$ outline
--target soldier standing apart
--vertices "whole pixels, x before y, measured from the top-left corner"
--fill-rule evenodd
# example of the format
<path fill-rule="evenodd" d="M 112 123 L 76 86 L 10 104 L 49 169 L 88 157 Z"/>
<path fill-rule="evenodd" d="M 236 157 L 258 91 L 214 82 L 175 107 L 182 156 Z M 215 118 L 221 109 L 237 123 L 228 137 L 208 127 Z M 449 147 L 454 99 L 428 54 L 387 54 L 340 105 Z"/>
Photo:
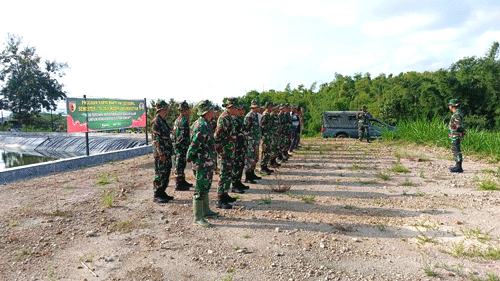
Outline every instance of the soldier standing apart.
<path fill-rule="evenodd" d="M 272 155 L 272 146 L 273 138 L 272 129 L 273 123 L 271 115 L 272 107 L 272 103 L 268 101 L 265 105 L 266 108 L 261 118 L 261 124 L 260 122 L 262 137 L 262 159 L 260 165 L 261 168 L 259 173 L 269 175 L 274 171 L 269 169 L 268 166 L 270 162 Z"/>
<path fill-rule="evenodd" d="M 193 224 L 203 227 L 211 226 L 203 217 L 219 215 L 209 209 L 209 199 L 208 195 L 211 185 L 213 177 L 213 171 L 216 163 L 215 154 L 215 142 L 212 129 L 211 130 L 210 122 L 215 116 L 211 102 L 207 100 L 203 100 L 197 106 L 198 111 L 197 113 L 199 117 L 193 125 L 193 130 L 191 136 L 191 141 L 187 153 L 188 160 L 192 163 L 192 168 L 196 178 L 196 187 L 193 199 L 193 209 L 194 219 Z"/>
<path fill-rule="evenodd" d="M 449 138 L 451 139 L 452 145 L 451 147 L 456 165 L 450 168 L 450 171 L 456 173 L 463 173 L 462 165 L 463 159 L 460 145 L 462 139 L 466 134 L 466 130 L 463 121 L 463 114 L 460 108 L 460 102 L 456 99 L 451 99 L 448 104 L 449 110 L 453 113 L 450 120 L 449 127 Z"/>
<path fill-rule="evenodd" d="M 246 114 L 244 122 L 247 139 L 246 159 L 245 168 L 245 177 L 246 175 L 245 183 L 257 183 L 254 181 L 262 178 L 258 176 L 254 172 L 259 159 L 259 155 L 260 137 L 261 133 L 258 115 L 261 111 L 261 107 L 259 105 L 256 100 L 253 100 L 250 107 L 251 111 Z"/>
<path fill-rule="evenodd" d="M 233 117 L 234 131 L 236 134 L 236 144 L 234 158 L 234 163 L 232 177 L 232 192 L 241 194 L 245 192 L 244 190 L 249 189 L 249 186 L 245 185 L 241 182 L 243 171 L 245 165 L 246 145 L 246 135 L 244 129 L 244 121 L 243 117 L 245 113 L 245 110 L 243 104 L 237 100 L 236 104 L 236 108 L 237 114 Z"/>
<path fill-rule="evenodd" d="M 232 117 L 236 115 L 235 102 L 235 98 L 228 98 L 223 106 L 225 109 L 219 117 L 218 120 L 214 135 L 216 146 L 216 150 L 219 156 L 220 172 L 217 191 L 218 197 L 217 208 L 230 209 L 232 208 L 231 202 L 237 201 L 236 199 L 228 195 L 228 193 L 232 179 L 232 170 L 234 163 L 234 157 L 236 142 L 236 136 L 234 133 L 234 129 Z"/>
<path fill-rule="evenodd" d="M 174 146 L 176 182 L 176 186 L 175 190 L 182 191 L 186 191 L 190 189 L 193 185 L 185 181 L 186 156 L 190 141 L 190 135 L 189 118 L 191 113 L 191 109 L 186 101 L 183 101 L 179 106 L 180 113 L 179 117 L 175 120 L 174 124 L 172 140 L 173 140 Z"/>
<path fill-rule="evenodd" d="M 168 104 L 163 100 L 159 99 L 156 104 L 157 114 L 152 121 L 152 146 L 155 163 L 155 175 L 153 185 L 154 197 L 152 202 L 162 203 L 166 203 L 174 198 L 171 196 L 167 195 L 165 191 L 168 185 L 172 164 L 171 156 L 173 152 L 173 148 L 170 136 L 170 128 L 165 119 L 168 113 Z"/>
<path fill-rule="evenodd" d="M 369 144 L 370 140 L 370 137 L 368 127 L 370 118 L 372 117 L 370 113 L 367 110 L 366 106 L 362 106 L 362 112 L 357 114 L 358 124 L 358 131 L 359 137 L 358 135 L 360 142 L 366 136 L 367 141 Z"/>

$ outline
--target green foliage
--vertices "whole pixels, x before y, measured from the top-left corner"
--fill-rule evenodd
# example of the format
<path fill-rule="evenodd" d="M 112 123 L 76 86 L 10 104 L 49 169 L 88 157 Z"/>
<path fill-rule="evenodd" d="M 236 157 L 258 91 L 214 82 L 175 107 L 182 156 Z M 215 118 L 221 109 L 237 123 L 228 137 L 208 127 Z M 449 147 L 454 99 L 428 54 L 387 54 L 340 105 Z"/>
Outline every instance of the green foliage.
<path fill-rule="evenodd" d="M 490 179 L 485 179 L 479 184 L 478 188 L 481 190 L 492 190 L 494 191 L 499 190 L 498 183 Z"/>
<path fill-rule="evenodd" d="M 65 99 L 66 94 L 63 90 L 63 84 L 58 83 L 57 78 L 61 78 L 64 74 L 64 70 L 69 66 L 65 63 L 59 63 L 56 61 L 48 61 L 42 62 L 42 58 L 36 54 L 36 48 L 27 46 L 22 48 L 22 37 L 9 34 L 6 41 L 5 48 L 0 54 L 0 81 L 4 82 L 0 91 L 2 98 L 0 101 L 0 108 L 12 111 L 16 119 L 22 120 L 23 125 L 35 120 L 42 109 L 51 110 L 55 110 L 57 107 L 56 101 Z"/>

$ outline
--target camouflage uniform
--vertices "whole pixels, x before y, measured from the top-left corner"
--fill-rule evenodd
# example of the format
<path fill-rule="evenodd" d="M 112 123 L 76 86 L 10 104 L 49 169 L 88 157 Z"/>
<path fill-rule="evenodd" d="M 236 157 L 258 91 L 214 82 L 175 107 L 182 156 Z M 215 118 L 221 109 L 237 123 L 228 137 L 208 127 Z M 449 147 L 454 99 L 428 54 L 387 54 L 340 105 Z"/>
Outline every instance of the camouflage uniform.
<path fill-rule="evenodd" d="M 286 159 L 287 158 L 289 157 L 288 151 L 290 150 L 293 130 L 292 132 L 292 122 L 290 112 L 288 108 L 289 108 L 289 104 L 286 104 L 287 110 L 284 115 L 285 129 L 284 127 L 285 135 L 285 146 L 283 149 L 283 153 Z"/>
<path fill-rule="evenodd" d="M 358 124 L 358 131 L 359 137 L 358 135 L 360 142 L 366 136 L 367 141 L 370 142 L 370 137 L 368 127 L 371 116 L 369 112 L 366 111 L 366 107 L 364 106 L 363 105 L 363 110 L 362 112 L 357 114 Z"/>
<path fill-rule="evenodd" d="M 270 165 L 276 167 L 280 165 L 276 162 L 276 161 L 279 155 L 280 139 L 280 123 L 278 114 L 274 112 L 270 113 L 271 119 L 271 125 L 272 123 L 271 132 L 272 137 L 271 152 L 271 158 Z"/>
<path fill-rule="evenodd" d="M 208 120 L 204 117 L 200 116 L 193 125 L 193 130 L 191 136 L 191 142 L 187 154 L 189 159 L 192 163 L 192 168 L 196 178 L 196 189 L 194 195 L 195 200 L 203 200 L 208 194 L 213 177 L 213 169 L 214 171 L 216 161 L 215 156 L 215 142 L 212 129 L 211 128 Z"/>
<path fill-rule="evenodd" d="M 220 116 L 219 116 L 216 129 L 214 134 L 216 145 L 216 149 L 219 157 L 221 168 L 218 184 L 218 194 L 222 194 L 227 193 L 230 187 L 231 182 L 232 178 L 232 171 L 234 163 L 234 156 L 236 144 L 236 136 L 234 132 L 234 128 L 232 119 L 226 108 Z"/>
<path fill-rule="evenodd" d="M 158 114 L 152 121 L 152 143 L 153 155 L 155 162 L 155 175 L 153 185 L 153 189 L 155 196 L 155 201 L 161 201 L 159 198 L 170 200 L 171 197 L 166 195 L 165 191 L 168 185 L 172 164 L 171 156 L 173 152 L 173 148 L 170 136 L 170 128 L 166 121 Z M 157 110 L 165 110 L 169 108 L 165 101 L 159 100 L 157 103 Z"/>
<path fill-rule="evenodd" d="M 234 131 L 236 134 L 236 142 L 234 158 L 233 174 L 232 175 L 233 191 L 240 192 L 239 190 L 234 190 L 234 188 L 239 189 L 246 189 L 248 186 L 243 186 L 241 182 L 243 170 L 245 165 L 246 145 L 246 135 L 244 129 L 244 121 L 243 117 L 239 114 L 238 116 L 233 117 Z"/>
<path fill-rule="evenodd" d="M 260 164 L 261 168 L 261 173 L 265 173 L 270 174 L 272 171 L 267 168 L 270 162 L 272 157 L 272 148 L 274 135 L 273 134 L 273 128 L 274 124 L 270 113 L 272 105 L 268 103 L 266 106 L 267 107 L 266 111 L 262 114 L 260 127 L 261 125 L 262 143 L 262 159 Z"/>
<path fill-rule="evenodd" d="M 185 175 L 184 171 L 186 167 L 186 154 L 189 146 L 190 138 L 190 134 L 189 119 L 181 115 L 174 121 L 174 127 L 172 135 L 172 139 L 174 144 L 175 166 L 176 180 L 177 188 L 181 189 L 185 187 L 189 187 L 192 186 L 185 181 Z M 189 106 L 185 100 L 180 106 L 179 110 L 188 110 Z"/>
<path fill-rule="evenodd" d="M 461 141 L 466 134 L 466 130 L 463 121 L 463 114 L 460 108 L 457 108 L 453 113 L 450 120 L 449 127 L 449 137 L 452 143 L 451 149 L 452 147 L 453 156 L 456 163 L 456 166 L 449 169 L 453 172 L 463 172 L 462 167 L 463 158 L 461 150 Z M 450 100 L 449 105 L 457 107 L 460 105 L 457 99 Z"/>
<path fill-rule="evenodd" d="M 246 172 L 252 172 L 254 171 L 259 160 L 259 153 L 260 139 L 261 133 L 260 126 L 257 114 L 251 111 L 246 114 L 244 122 L 247 140 L 246 160 L 245 169 Z M 258 106 L 254 102 L 253 105 Z"/>

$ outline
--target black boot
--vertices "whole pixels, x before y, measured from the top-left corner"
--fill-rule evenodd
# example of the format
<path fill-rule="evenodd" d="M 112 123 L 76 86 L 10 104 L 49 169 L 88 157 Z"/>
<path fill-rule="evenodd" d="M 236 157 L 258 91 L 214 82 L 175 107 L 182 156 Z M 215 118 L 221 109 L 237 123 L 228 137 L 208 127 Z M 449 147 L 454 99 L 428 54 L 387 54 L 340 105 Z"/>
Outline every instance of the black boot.
<path fill-rule="evenodd" d="M 237 183 L 242 183 L 238 181 L 236 181 L 232 183 L 232 185 L 231 192 L 241 194 L 245 193 L 244 189 L 242 189 L 242 187 Z"/>
<path fill-rule="evenodd" d="M 248 190 L 250 187 L 246 185 L 245 185 L 240 181 L 242 180 L 238 180 L 237 183 L 238 188 L 241 190 Z"/>
<path fill-rule="evenodd" d="M 274 172 L 275 171 L 270 169 L 266 166 L 265 166 L 261 168 L 261 174 L 263 174 L 272 175 L 270 174 Z"/>
<path fill-rule="evenodd" d="M 237 199 L 230 196 L 226 193 L 223 194 L 219 197 L 222 198 L 222 201 L 228 203 L 232 203 L 236 201 L 237 201 Z"/>
<path fill-rule="evenodd" d="M 187 187 L 189 188 L 194 186 L 192 185 L 194 184 L 192 184 L 188 182 L 184 179 L 182 179 L 182 184 Z"/>
<path fill-rule="evenodd" d="M 176 185 L 175 190 L 178 191 L 187 191 L 189 190 L 189 186 L 186 186 L 184 183 L 184 178 L 180 177 L 176 177 L 175 182 L 176 180 Z"/>
<path fill-rule="evenodd" d="M 229 195 L 225 194 L 221 194 L 220 196 L 219 194 L 218 200 L 216 204 L 217 209 L 218 208 L 225 209 L 232 209 L 232 205 L 227 202 L 225 196 L 230 197 Z"/>
<path fill-rule="evenodd" d="M 457 173 L 462 173 L 463 171 L 462 166 L 462 162 L 460 161 L 461 162 L 456 162 L 456 166 L 455 166 L 451 168 L 450 167 L 450 172 Z"/>
<path fill-rule="evenodd" d="M 245 183 L 257 184 L 255 183 L 258 183 L 254 181 L 254 177 L 253 177 L 251 172 L 245 172 L 245 178 L 246 176 Z"/>
<path fill-rule="evenodd" d="M 257 176 L 253 170 L 250 172 L 250 173 L 253 179 L 256 180 L 260 180 L 263 178 L 258 176 Z"/>
<path fill-rule="evenodd" d="M 156 190 L 154 194 L 153 202 L 158 203 L 167 203 L 171 200 L 173 200 L 173 198 L 172 196 L 168 196 L 165 192 L 166 191 Z"/>

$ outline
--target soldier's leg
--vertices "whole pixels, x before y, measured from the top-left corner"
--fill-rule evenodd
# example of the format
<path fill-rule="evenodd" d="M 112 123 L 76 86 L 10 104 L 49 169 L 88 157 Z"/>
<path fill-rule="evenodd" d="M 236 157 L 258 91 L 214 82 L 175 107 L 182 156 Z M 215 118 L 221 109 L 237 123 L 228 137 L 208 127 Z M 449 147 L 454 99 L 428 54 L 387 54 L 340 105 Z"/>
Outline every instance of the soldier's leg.
<path fill-rule="evenodd" d="M 171 169 L 171 161 L 160 161 L 159 158 L 155 158 L 155 175 L 153 184 L 154 198 L 154 202 L 164 203 L 169 201 L 173 199 L 173 197 L 167 195 L 165 191 L 168 186 L 170 173 Z"/>
<path fill-rule="evenodd" d="M 365 132 L 367 140 L 367 142 L 370 142 L 370 136 L 368 126 L 365 126 Z"/>
<path fill-rule="evenodd" d="M 449 170 L 452 172 L 463 172 L 462 165 L 463 159 L 461 149 L 461 139 L 457 136 L 452 136 L 451 141 L 452 139 L 452 150 L 454 159 L 456 163 L 456 165 Z"/>
<path fill-rule="evenodd" d="M 218 195 L 219 194 L 227 193 L 229 190 L 232 178 L 232 163 L 230 159 L 226 159 L 221 157 L 220 160 L 220 167 L 221 165 L 217 191 L 218 191 Z"/>
<path fill-rule="evenodd" d="M 363 138 L 363 128 L 362 126 L 358 126 L 358 138 L 361 142 Z"/>

